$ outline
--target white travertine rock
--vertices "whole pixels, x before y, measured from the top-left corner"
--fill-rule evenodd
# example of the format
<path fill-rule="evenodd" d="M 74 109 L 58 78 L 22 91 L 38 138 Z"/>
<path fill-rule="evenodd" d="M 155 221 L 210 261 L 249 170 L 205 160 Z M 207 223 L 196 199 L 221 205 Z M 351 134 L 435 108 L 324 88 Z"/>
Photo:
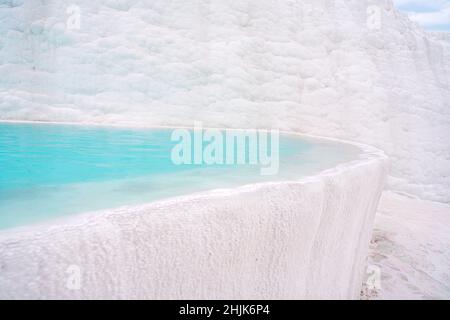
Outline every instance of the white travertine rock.
<path fill-rule="evenodd" d="M 373 221 L 387 171 L 387 159 L 383 153 L 373 148 L 363 147 L 364 152 L 355 160 L 298 181 L 255 184 L 224 190 L 218 190 L 156 202 L 143 206 L 120 208 L 115 210 L 77 215 L 42 225 L 0 231 L 0 299 L 136 299 L 359 299 L 368 246 L 371 235 Z"/>
<path fill-rule="evenodd" d="M 62 0 L 34 1 L 0 0 L 0 119 L 138 124 L 143 125 L 192 125 L 194 120 L 200 120 L 211 126 L 224 127 L 271 127 L 364 142 L 382 149 L 393 159 L 389 183 L 390 188 L 433 200 L 450 202 L 450 143 L 450 43 L 448 35 L 433 35 L 425 32 L 394 9 L 390 0 L 148 0 Z M 73 29 L 77 11 L 69 8 L 75 4 L 79 7 L 80 29 Z M 378 9 L 381 17 L 379 28 L 372 18 Z"/>

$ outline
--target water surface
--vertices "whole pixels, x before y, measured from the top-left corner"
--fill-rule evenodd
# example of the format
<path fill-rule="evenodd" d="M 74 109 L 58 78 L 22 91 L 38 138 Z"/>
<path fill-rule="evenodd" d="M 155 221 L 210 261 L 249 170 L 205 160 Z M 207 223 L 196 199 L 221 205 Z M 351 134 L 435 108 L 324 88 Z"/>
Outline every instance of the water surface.
<path fill-rule="evenodd" d="M 290 180 L 313 174 L 355 158 L 359 150 L 348 145 L 301 138 L 291 135 L 280 135 L 280 166 L 278 175 L 262 176 L 258 165 L 175 165 L 171 159 L 171 151 L 175 144 L 170 138 L 173 130 L 165 129 L 135 129 L 42 124 L 0 123 L 0 229 L 34 223 L 56 217 L 78 213 L 127 205 L 140 204 L 160 199 L 211 189 L 233 187 L 250 183 L 269 181 Z"/>

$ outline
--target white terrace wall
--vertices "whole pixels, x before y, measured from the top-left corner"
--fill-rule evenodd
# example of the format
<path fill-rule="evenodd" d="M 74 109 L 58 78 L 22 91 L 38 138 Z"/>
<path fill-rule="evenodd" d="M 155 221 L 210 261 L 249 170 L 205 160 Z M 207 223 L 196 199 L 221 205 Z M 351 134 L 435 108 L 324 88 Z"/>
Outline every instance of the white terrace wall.
<path fill-rule="evenodd" d="M 19 228 L 0 232 L 0 299 L 264 299 L 359 299 L 368 246 L 371 236 L 373 221 L 387 170 L 387 161 L 383 154 L 372 150 L 355 161 L 340 165 L 321 174 L 298 181 L 251 185 L 229 190 L 221 190 L 156 202 L 148 205 L 82 215 L 75 215 L 55 224 Z"/>

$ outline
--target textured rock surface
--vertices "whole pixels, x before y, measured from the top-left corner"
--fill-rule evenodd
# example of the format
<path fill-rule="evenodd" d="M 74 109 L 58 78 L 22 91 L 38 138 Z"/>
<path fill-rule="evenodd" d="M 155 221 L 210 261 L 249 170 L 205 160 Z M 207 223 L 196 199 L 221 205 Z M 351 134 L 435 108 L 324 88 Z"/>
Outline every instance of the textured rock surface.
<path fill-rule="evenodd" d="M 275 127 L 360 141 L 382 148 L 393 159 L 390 183 L 392 188 L 435 200 L 450 201 L 450 145 L 447 140 L 450 135 L 450 47 L 447 35 L 433 36 L 424 32 L 392 8 L 391 2 L 382 0 L 313 0 L 303 1 L 249 0 L 245 1 L 199 0 L 195 1 L 173 0 L 32 1 L 4 0 L 0 2 L 0 72 L 3 76 L 0 80 L 0 119 L 76 121 L 154 124 L 191 124 L 195 120 L 203 120 L 209 125 L 243 127 Z M 65 26 L 70 15 L 66 10 L 74 3 L 80 7 L 80 30 L 68 30 Z M 381 10 L 381 29 L 368 28 L 368 10 L 372 4 Z"/>
<path fill-rule="evenodd" d="M 427 34 L 394 9 L 390 0 L 199 0 L 195 1 L 175 0 L 116 0 L 40 1 L 0 0 L 0 119 L 7 119 L 183 125 L 192 125 L 194 120 L 201 120 L 211 126 L 258 127 L 274 127 L 364 142 L 382 149 L 393 159 L 389 187 L 433 200 L 450 202 L 450 145 L 447 140 L 450 135 L 450 42 L 448 36 Z M 67 30 L 67 8 L 73 4 L 80 6 L 80 30 Z M 380 10 L 380 29 L 370 27 L 371 10 L 367 11 L 373 4 Z"/>
<path fill-rule="evenodd" d="M 252 185 L 230 190 L 221 190 L 158 202 L 143 206 L 75 216 L 56 224 L 0 232 L 0 298 L 93 298 L 242 299 L 359 298 L 364 266 L 374 218 L 387 169 L 387 162 L 384 155 L 369 147 L 360 158 L 324 172 L 319 175 L 293 182 Z M 74 277 L 78 269 L 80 277 L 78 282 Z"/>
<path fill-rule="evenodd" d="M 411 198 L 387 191 L 383 193 L 375 221 L 374 232 L 368 260 L 368 271 L 373 266 L 377 266 L 380 272 L 379 287 L 370 289 L 365 285 L 362 298 L 367 299 L 450 299 L 450 205 Z"/>

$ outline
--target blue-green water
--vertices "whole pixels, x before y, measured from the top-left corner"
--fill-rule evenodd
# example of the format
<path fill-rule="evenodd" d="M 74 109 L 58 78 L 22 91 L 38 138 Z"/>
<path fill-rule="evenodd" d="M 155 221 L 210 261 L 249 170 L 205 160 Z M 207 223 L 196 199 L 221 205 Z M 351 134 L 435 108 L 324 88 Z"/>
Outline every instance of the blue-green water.
<path fill-rule="evenodd" d="M 354 158 L 358 151 L 354 148 L 346 145 L 306 140 L 294 136 L 280 135 L 280 166 L 278 175 L 262 176 L 258 165 L 175 165 L 171 159 L 171 150 L 177 142 L 171 141 L 172 130 L 150 129 L 133 129 L 40 124 L 0 123 L 0 229 L 43 221 L 55 217 L 89 211 L 144 203 L 164 198 L 211 189 L 237 186 L 257 182 L 280 180 L 290 180 L 320 171 Z"/>

